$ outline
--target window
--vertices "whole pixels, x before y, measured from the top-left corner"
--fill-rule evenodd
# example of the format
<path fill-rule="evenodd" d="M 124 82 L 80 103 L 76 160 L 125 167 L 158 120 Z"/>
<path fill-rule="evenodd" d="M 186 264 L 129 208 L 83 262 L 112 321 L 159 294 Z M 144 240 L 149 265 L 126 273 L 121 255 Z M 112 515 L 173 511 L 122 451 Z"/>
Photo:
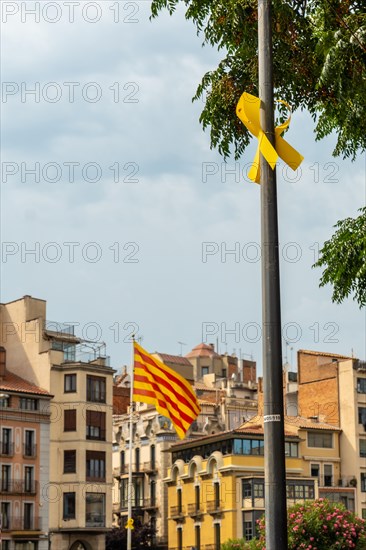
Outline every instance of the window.
<path fill-rule="evenodd" d="M 3 455 L 11 456 L 13 455 L 12 434 L 12 430 L 8 428 L 2 428 L 2 435 L 0 445 L 0 454 Z"/>
<path fill-rule="evenodd" d="M 216 509 L 220 508 L 220 484 L 216 482 L 215 484 L 214 482 L 214 497 L 215 507 Z"/>
<path fill-rule="evenodd" d="M 91 410 L 86 410 L 86 439 L 102 440 L 105 441 L 106 439 L 106 414 L 103 412 Z"/>
<path fill-rule="evenodd" d="M 221 531 L 220 527 L 221 527 L 219 523 L 215 523 L 214 526 L 214 538 L 215 550 L 220 550 L 221 544 Z"/>
<path fill-rule="evenodd" d="M 177 538 L 178 550 L 183 550 L 183 532 L 182 528 L 178 528 L 177 531 Z"/>
<path fill-rule="evenodd" d="M 201 373 L 202 377 L 205 375 L 209 374 L 209 367 L 201 367 Z"/>
<path fill-rule="evenodd" d="M 125 451 L 121 451 L 120 454 L 120 469 L 121 473 L 124 473 L 126 468 L 125 467 Z"/>
<path fill-rule="evenodd" d="M 362 519 L 366 519 L 366 508 L 362 508 Z"/>
<path fill-rule="evenodd" d="M 64 410 L 64 431 L 76 431 L 76 409 L 72 409 L 70 410 Z"/>
<path fill-rule="evenodd" d="M 9 408 L 10 406 L 10 397 L 4 397 L 0 398 L 0 408 Z"/>
<path fill-rule="evenodd" d="M 156 481 L 154 480 L 153 479 L 150 483 L 150 495 L 151 505 L 154 506 L 156 505 Z"/>
<path fill-rule="evenodd" d="M 86 517 L 85 518 L 86 523 L 86 527 L 104 527 L 105 523 L 105 493 L 86 493 L 85 502 Z"/>
<path fill-rule="evenodd" d="M 33 398 L 21 398 L 20 397 L 19 402 L 20 409 L 27 410 L 38 410 L 38 400 Z"/>
<path fill-rule="evenodd" d="M 366 407 L 358 407 L 358 423 L 361 424 L 366 425 Z"/>
<path fill-rule="evenodd" d="M 135 466 L 136 472 L 139 472 L 140 470 L 140 450 L 141 449 L 137 448 L 135 450 Z"/>
<path fill-rule="evenodd" d="M 23 525 L 25 530 L 29 529 L 27 530 L 33 529 L 33 503 L 24 503 L 24 512 Z"/>
<path fill-rule="evenodd" d="M 366 439 L 360 439 L 360 457 L 366 457 Z"/>
<path fill-rule="evenodd" d="M 308 447 L 327 448 L 332 448 L 333 446 L 333 434 L 331 433 L 325 433 L 319 432 L 313 431 L 315 432 L 308 432 Z"/>
<path fill-rule="evenodd" d="M 63 518 L 64 520 L 75 519 L 75 509 L 76 511 L 75 502 L 75 492 L 67 492 L 69 493 L 64 493 L 63 498 Z"/>
<path fill-rule="evenodd" d="M 285 442 L 285 455 L 291 457 L 298 457 L 298 443 L 292 442 Z"/>
<path fill-rule="evenodd" d="M 366 393 L 366 378 L 357 378 L 357 392 L 360 393 Z"/>
<path fill-rule="evenodd" d="M 227 369 L 222 369 L 222 374 L 220 375 L 224 378 L 228 377 L 227 376 Z"/>
<path fill-rule="evenodd" d="M 32 430 L 25 430 L 24 435 L 24 457 L 30 457 L 32 458 L 36 456 L 35 436 L 35 432 Z"/>
<path fill-rule="evenodd" d="M 255 439 L 247 439 L 241 440 L 236 438 L 234 441 L 234 451 L 233 449 L 234 454 L 249 455 L 259 455 L 264 456 L 264 441 Z"/>
<path fill-rule="evenodd" d="M 9 529 L 10 527 L 10 503 L 8 502 L 1 502 L 1 521 L 2 529 Z"/>
<path fill-rule="evenodd" d="M 35 491 L 34 476 L 34 468 L 31 466 L 26 466 L 24 469 L 24 480 L 25 492 L 30 493 L 34 493 Z"/>
<path fill-rule="evenodd" d="M 151 469 L 154 470 L 155 470 L 156 454 L 155 450 L 155 445 L 151 445 L 150 450 L 150 461 Z"/>
<path fill-rule="evenodd" d="M 1 490 L 5 492 L 10 491 L 11 479 L 11 466 L 9 465 L 4 465 L 4 463 L 1 467 Z"/>
<path fill-rule="evenodd" d="M 64 472 L 65 474 L 70 473 L 76 473 L 76 450 L 67 450 L 65 451 L 64 452 Z"/>
<path fill-rule="evenodd" d="M 366 492 L 366 473 L 361 473 L 361 492 Z"/>
<path fill-rule="evenodd" d="M 324 486 L 327 487 L 331 487 L 333 484 L 333 466 L 330 464 L 325 464 L 324 467 Z"/>
<path fill-rule="evenodd" d="M 311 464 L 311 477 L 315 477 L 319 478 L 320 472 L 320 465 L 318 464 Z"/>
<path fill-rule="evenodd" d="M 181 514 L 182 512 L 182 491 L 183 490 L 179 489 L 177 491 L 177 502 L 178 514 Z"/>
<path fill-rule="evenodd" d="M 106 403 L 106 379 L 101 377 L 87 376 L 87 401 L 98 402 Z"/>
<path fill-rule="evenodd" d="M 264 498 L 264 484 L 262 483 L 254 483 L 254 487 L 253 490 L 254 498 Z"/>
<path fill-rule="evenodd" d="M 69 393 L 76 392 L 76 374 L 65 374 L 64 379 L 64 391 L 65 393 Z"/>
<path fill-rule="evenodd" d="M 295 483 L 291 482 L 286 485 L 286 493 L 288 499 L 314 499 L 314 485 L 309 483 L 300 484 L 299 482 Z"/>
<path fill-rule="evenodd" d="M 195 548 L 196 550 L 200 550 L 201 546 L 201 542 L 200 527 L 199 525 L 195 525 Z"/>
<path fill-rule="evenodd" d="M 99 451 L 86 451 L 86 481 L 105 481 L 106 477 L 105 468 L 105 452 Z"/>
<path fill-rule="evenodd" d="M 252 486 L 250 482 L 244 482 L 243 480 L 242 486 L 242 490 L 243 498 L 250 498 L 252 495 Z"/>
<path fill-rule="evenodd" d="M 198 511 L 200 510 L 200 487 L 199 485 L 195 485 L 195 510 Z"/>
<path fill-rule="evenodd" d="M 243 535 L 245 540 L 251 540 L 253 537 L 253 530 L 252 513 L 250 512 L 244 512 L 243 515 Z"/>

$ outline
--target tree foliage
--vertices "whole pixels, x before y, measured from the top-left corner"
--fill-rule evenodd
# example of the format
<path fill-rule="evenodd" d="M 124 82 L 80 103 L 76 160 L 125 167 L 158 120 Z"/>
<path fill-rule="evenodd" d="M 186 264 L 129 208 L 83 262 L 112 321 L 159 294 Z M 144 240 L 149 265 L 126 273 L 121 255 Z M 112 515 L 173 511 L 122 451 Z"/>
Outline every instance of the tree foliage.
<path fill-rule="evenodd" d="M 333 285 L 333 291 L 332 300 L 337 303 L 340 303 L 351 294 L 361 307 L 366 305 L 366 207 L 360 209 L 361 214 L 355 218 L 348 218 L 338 222 L 335 226 L 337 230 L 330 240 L 326 241 L 323 247 L 320 251 L 320 257 L 313 267 L 321 267 L 325 268 L 320 281 L 320 286 L 325 286 L 327 283 Z"/>
<path fill-rule="evenodd" d="M 293 110 L 300 108 L 308 109 L 316 123 L 315 130 L 316 138 L 320 139 L 334 131 L 338 134 L 334 154 L 354 158 L 358 150 L 366 150 L 366 17 L 362 0 L 273 0 L 273 38 L 275 97 L 283 99 L 291 105 Z M 180 2 L 186 5 L 186 18 L 193 21 L 205 44 L 209 44 L 223 51 L 223 57 L 217 68 L 204 75 L 194 98 L 206 98 L 200 120 L 204 128 L 210 127 L 211 143 L 226 158 L 232 151 L 237 159 L 249 143 L 249 134 L 235 114 L 236 103 L 244 90 L 259 97 L 258 76 L 257 0 L 152 0 L 152 18 L 165 8 L 172 14 Z"/>
<path fill-rule="evenodd" d="M 154 550 L 157 548 L 154 542 L 157 533 L 150 523 L 143 524 L 139 518 L 135 517 L 134 520 L 134 528 L 132 531 L 132 548 L 135 550 Z M 106 535 L 106 550 L 119 550 L 127 548 L 127 530 L 124 525 L 120 528 L 114 528 Z"/>

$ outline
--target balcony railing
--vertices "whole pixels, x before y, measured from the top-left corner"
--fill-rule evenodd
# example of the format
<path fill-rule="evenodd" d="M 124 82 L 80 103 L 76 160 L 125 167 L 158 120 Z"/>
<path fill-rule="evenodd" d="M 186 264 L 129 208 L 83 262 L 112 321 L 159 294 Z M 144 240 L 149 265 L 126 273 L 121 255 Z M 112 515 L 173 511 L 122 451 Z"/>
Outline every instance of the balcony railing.
<path fill-rule="evenodd" d="M 156 464 L 152 464 L 149 460 L 149 462 L 133 463 L 132 466 L 132 474 L 141 474 L 146 473 L 158 471 L 157 470 Z M 125 475 L 129 473 L 129 464 L 124 464 L 119 467 L 115 467 L 113 470 L 114 475 L 117 476 L 121 475 Z"/>
<path fill-rule="evenodd" d="M 26 530 L 42 530 L 42 521 L 41 523 L 42 518 L 38 517 L 29 518 L 27 517 L 15 517 L 11 516 L 5 517 L 3 515 L 2 528 L 3 531 L 13 531 L 17 530 L 21 531 Z"/>
<path fill-rule="evenodd" d="M 173 519 L 180 518 L 184 517 L 185 513 L 185 508 L 184 506 L 178 507 L 180 506 L 174 506 L 170 508 L 170 515 Z"/>
<path fill-rule="evenodd" d="M 203 513 L 203 511 L 197 505 L 197 503 L 192 503 L 188 504 L 188 515 L 192 517 L 196 517 L 202 515 Z"/>
<path fill-rule="evenodd" d="M 143 502 L 143 507 L 147 509 L 157 508 L 157 502 L 156 498 L 145 498 Z"/>
<path fill-rule="evenodd" d="M 23 447 L 23 457 L 26 458 L 35 458 L 37 455 L 37 446 L 34 444 L 24 444 Z"/>
<path fill-rule="evenodd" d="M 91 513 L 86 513 L 86 527 L 104 527 L 105 525 L 105 516 L 101 514 L 90 512 Z"/>
<path fill-rule="evenodd" d="M 17 480 L 9 479 L 2 479 L 0 485 L 0 493 L 5 494 L 3 493 L 16 494 L 36 494 L 38 487 L 38 481 L 30 480 L 32 481 Z"/>
<path fill-rule="evenodd" d="M 3 456 L 8 456 L 10 457 L 14 455 L 14 444 L 11 442 L 4 441 L 0 441 L 0 455 Z"/>
<path fill-rule="evenodd" d="M 212 500 L 214 501 L 207 501 L 206 505 L 206 509 L 208 513 L 212 514 L 219 513 L 222 511 L 222 505 L 220 501 Z"/>

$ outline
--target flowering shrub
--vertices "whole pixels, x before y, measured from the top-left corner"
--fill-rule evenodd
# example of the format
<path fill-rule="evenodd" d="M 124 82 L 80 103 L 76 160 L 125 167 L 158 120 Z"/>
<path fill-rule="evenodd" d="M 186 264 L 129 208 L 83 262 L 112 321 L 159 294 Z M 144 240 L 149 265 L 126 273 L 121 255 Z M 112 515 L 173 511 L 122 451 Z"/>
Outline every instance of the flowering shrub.
<path fill-rule="evenodd" d="M 243 539 L 230 539 L 221 545 L 221 550 L 250 550 L 250 547 L 248 542 L 247 542 Z"/>
<path fill-rule="evenodd" d="M 366 550 L 366 522 L 348 511 L 340 503 L 332 503 L 323 499 L 308 501 L 302 504 L 298 504 L 288 509 L 288 550 Z M 251 550 L 265 550 L 265 520 L 263 516 L 258 522 L 259 538 L 251 542 L 250 546 Z"/>

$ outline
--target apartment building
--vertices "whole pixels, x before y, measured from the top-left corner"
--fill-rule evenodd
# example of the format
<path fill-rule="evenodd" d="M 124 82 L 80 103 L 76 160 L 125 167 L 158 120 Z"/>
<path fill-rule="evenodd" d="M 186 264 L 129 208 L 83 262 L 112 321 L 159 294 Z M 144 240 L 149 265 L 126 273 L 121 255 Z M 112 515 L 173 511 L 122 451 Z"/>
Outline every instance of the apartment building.
<path fill-rule="evenodd" d="M 2 550 L 48 550 L 49 504 L 46 492 L 42 488 L 47 488 L 49 481 L 49 448 L 50 416 L 49 403 L 52 396 L 46 391 L 15 375 L 7 369 L 6 349 L 0 346 L 0 462 L 1 466 L 0 493 L 0 506 L 1 546 Z"/>
<path fill-rule="evenodd" d="M 73 325 L 48 321 L 46 315 L 46 301 L 26 296 L 16 301 L 1 305 L 1 344 L 6 347 L 8 364 L 11 372 L 40 387 L 53 395 L 50 406 L 51 418 L 49 442 L 50 464 L 49 483 L 47 487 L 47 497 L 49 504 L 49 524 L 48 537 L 51 550 L 105 550 L 105 535 L 112 523 L 112 404 L 113 369 L 109 365 L 109 359 L 106 355 L 104 343 L 88 342 L 76 336 Z"/>
<path fill-rule="evenodd" d="M 302 416 L 309 416 L 326 422 L 340 428 L 340 449 L 341 465 L 339 478 L 335 478 L 335 485 L 355 488 L 355 513 L 361 517 L 366 518 L 366 362 L 351 357 L 335 354 L 305 350 L 299 350 L 298 355 L 298 408 Z"/>
<path fill-rule="evenodd" d="M 172 458 L 172 466 L 165 481 L 168 486 L 169 520 L 169 550 L 180 550 L 193 547 L 197 550 L 220 550 L 222 543 L 231 538 L 242 538 L 249 540 L 255 536 L 256 521 L 264 513 L 265 482 L 264 477 L 264 442 L 263 427 L 256 425 L 244 425 L 237 429 L 192 440 L 173 444 L 171 448 Z M 318 497 L 317 481 L 304 474 L 299 448 L 301 442 L 299 436 L 286 430 L 285 436 L 287 455 L 286 461 L 288 505 Z"/>

